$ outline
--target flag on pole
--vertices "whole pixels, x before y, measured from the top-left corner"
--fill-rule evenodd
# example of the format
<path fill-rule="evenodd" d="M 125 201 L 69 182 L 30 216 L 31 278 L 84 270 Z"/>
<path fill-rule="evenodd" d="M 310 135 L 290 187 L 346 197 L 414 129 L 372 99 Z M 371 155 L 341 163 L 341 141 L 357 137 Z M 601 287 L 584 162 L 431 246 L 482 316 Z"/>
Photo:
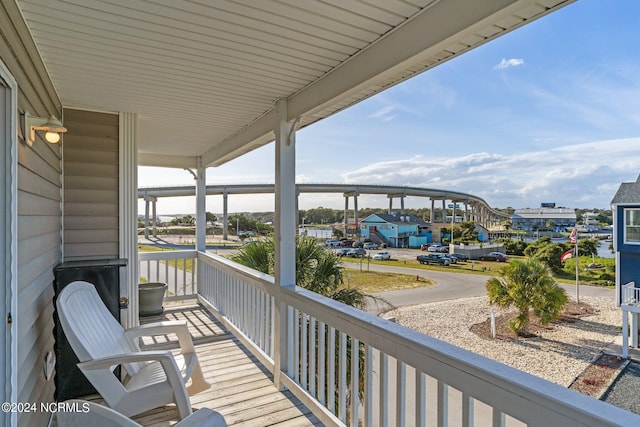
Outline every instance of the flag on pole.
<path fill-rule="evenodd" d="M 561 259 L 562 263 L 563 262 L 568 259 L 573 257 L 573 249 L 571 250 L 569 250 L 562 254 Z"/>
<path fill-rule="evenodd" d="M 574 227 L 569 237 L 570 242 L 575 245 L 577 236 L 577 231 L 576 227 Z"/>

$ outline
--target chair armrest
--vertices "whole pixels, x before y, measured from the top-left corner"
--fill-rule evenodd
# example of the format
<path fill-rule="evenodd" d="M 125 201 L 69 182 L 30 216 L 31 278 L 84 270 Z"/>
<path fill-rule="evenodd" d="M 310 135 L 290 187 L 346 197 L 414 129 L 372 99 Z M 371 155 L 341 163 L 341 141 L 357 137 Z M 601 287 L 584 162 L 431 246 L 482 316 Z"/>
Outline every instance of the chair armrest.
<path fill-rule="evenodd" d="M 173 333 L 177 335 L 182 354 L 183 353 L 195 352 L 191 336 L 188 330 L 187 321 L 162 321 L 139 326 L 127 329 L 124 333 L 127 338 L 131 342 L 135 341 L 135 339 L 146 336 L 164 335 Z"/>
<path fill-rule="evenodd" d="M 144 351 L 125 354 L 120 354 L 78 363 L 78 367 L 82 370 L 101 370 L 108 369 L 112 370 L 112 367 L 122 364 L 127 363 L 142 362 L 157 361 L 164 365 L 164 363 L 171 362 L 177 367 L 174 357 L 170 350 L 158 350 L 156 351 Z"/>

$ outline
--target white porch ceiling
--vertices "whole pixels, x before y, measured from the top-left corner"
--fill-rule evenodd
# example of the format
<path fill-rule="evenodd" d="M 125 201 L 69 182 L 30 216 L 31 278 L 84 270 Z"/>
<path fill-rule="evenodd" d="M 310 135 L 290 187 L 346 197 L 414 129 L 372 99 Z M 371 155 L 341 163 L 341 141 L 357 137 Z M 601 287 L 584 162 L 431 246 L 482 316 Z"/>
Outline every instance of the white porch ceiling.
<path fill-rule="evenodd" d="M 421 72 L 566 5 L 573 0 L 135 0 L 16 0 L 64 107 L 102 111 L 139 113 L 139 164 L 194 168 L 196 156 L 202 156 L 206 165 L 218 165 L 271 141 L 275 122 L 274 101 L 280 98 L 288 99 L 291 120 L 299 116 L 303 127 L 330 115 Z"/>

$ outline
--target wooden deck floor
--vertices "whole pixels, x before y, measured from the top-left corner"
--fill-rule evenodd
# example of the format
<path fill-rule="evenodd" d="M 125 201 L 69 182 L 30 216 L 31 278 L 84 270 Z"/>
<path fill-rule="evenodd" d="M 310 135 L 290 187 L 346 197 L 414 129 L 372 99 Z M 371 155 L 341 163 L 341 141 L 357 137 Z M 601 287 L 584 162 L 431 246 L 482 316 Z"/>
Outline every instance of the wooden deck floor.
<path fill-rule="evenodd" d="M 203 407 L 209 407 L 223 414 L 229 426 L 279 426 L 283 427 L 306 426 L 318 426 L 323 425 L 304 405 L 289 392 L 279 392 L 273 384 L 271 373 L 254 358 L 236 338 L 225 330 L 206 309 L 198 305 L 170 307 L 160 316 L 144 318 L 143 323 L 161 320 L 187 320 L 205 376 L 212 386 L 209 390 L 190 397 L 193 410 Z M 170 426 L 178 421 L 176 408 L 170 405 L 137 416 L 133 419 L 145 426 Z M 154 348 L 176 348 L 177 341 L 165 337 L 158 339 L 145 341 L 143 345 Z"/>

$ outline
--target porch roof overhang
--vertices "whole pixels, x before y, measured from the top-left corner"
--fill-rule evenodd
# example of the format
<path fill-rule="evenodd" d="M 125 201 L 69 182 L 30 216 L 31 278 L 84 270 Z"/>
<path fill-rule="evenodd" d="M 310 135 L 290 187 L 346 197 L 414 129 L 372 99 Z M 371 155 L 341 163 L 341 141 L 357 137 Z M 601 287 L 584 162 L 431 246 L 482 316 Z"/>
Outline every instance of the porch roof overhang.
<path fill-rule="evenodd" d="M 240 1 L 110 0 L 16 0 L 57 94 L 63 107 L 114 112 L 130 112 L 139 114 L 139 165 L 194 168 L 199 156 L 205 166 L 217 166 L 274 140 L 275 100 L 287 99 L 289 120 L 299 118 L 298 127 L 304 127 L 570 3 L 575 0 L 502 0 L 482 1 L 452 0 L 370 1 L 354 0 L 298 2 L 285 0 Z"/>

